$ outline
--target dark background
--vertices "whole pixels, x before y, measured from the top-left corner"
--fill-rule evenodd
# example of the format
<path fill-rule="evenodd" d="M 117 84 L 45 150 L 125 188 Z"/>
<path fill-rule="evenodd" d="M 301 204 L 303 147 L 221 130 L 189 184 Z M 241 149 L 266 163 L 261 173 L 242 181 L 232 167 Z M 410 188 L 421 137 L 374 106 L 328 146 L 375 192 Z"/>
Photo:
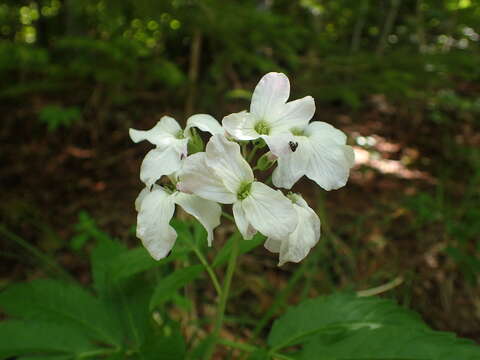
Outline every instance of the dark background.
<path fill-rule="evenodd" d="M 210 113 L 219 120 L 227 114 L 247 108 L 253 87 L 265 72 L 284 71 L 292 82 L 292 99 L 313 95 L 317 105 L 316 120 L 329 122 L 347 133 L 358 158 L 347 187 L 327 193 L 305 180 L 294 188 L 303 192 L 310 205 L 318 210 L 322 220 L 322 239 L 302 268 L 297 291 L 288 302 L 341 289 L 361 290 L 375 287 L 401 277 L 404 283 L 385 294 L 418 311 L 431 326 L 480 341 L 480 185 L 480 3 L 473 0 L 266 0 L 228 1 L 70 0 L 4 1 L 0 2 L 0 176 L 1 182 L 0 221 L 0 289 L 16 281 L 51 275 L 47 262 L 54 260 L 85 284 L 89 283 L 88 256 L 91 244 L 84 230 L 85 221 L 91 221 L 120 241 L 137 245 L 133 230 L 136 219 L 133 203 L 142 186 L 138 178 L 140 162 L 150 145 L 134 145 L 128 137 L 128 128 L 150 129 L 163 114 L 170 114 L 182 123 L 193 112 Z M 302 265 L 289 264 L 278 270 L 275 255 L 259 249 L 243 258 L 231 311 L 250 315 L 253 319 L 268 308 L 279 291 Z M 232 226 L 225 220 L 209 256 L 217 252 Z"/>

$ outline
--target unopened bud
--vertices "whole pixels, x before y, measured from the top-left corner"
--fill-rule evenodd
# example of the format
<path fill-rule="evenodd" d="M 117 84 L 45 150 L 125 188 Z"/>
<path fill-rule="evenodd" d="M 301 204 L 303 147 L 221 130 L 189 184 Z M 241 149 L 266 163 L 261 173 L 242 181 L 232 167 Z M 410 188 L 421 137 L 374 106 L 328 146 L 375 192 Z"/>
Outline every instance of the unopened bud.
<path fill-rule="evenodd" d="M 264 171 L 268 169 L 273 166 L 276 161 L 277 157 L 270 152 L 268 152 L 264 154 L 258 159 L 256 166 L 256 168 L 262 171 Z"/>
<path fill-rule="evenodd" d="M 204 151 L 204 144 L 202 139 L 199 135 L 195 129 L 191 128 L 190 130 L 191 132 L 191 136 L 188 142 L 188 152 L 190 155 L 196 153 Z"/>

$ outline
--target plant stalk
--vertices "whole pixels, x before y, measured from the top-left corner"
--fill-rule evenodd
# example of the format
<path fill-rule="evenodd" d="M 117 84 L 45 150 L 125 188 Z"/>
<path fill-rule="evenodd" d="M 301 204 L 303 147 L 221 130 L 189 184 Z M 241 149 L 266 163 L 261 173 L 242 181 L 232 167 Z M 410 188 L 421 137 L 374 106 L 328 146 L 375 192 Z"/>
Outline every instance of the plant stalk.
<path fill-rule="evenodd" d="M 214 353 L 216 346 L 219 341 L 219 335 L 223 324 L 227 302 L 228 300 L 229 292 L 233 276 L 236 266 L 237 259 L 239 252 L 239 237 L 235 237 L 234 239 L 225 277 L 221 293 L 219 300 L 215 322 L 213 331 L 211 335 L 211 339 L 205 352 L 203 359 L 206 360 L 210 360 Z"/>

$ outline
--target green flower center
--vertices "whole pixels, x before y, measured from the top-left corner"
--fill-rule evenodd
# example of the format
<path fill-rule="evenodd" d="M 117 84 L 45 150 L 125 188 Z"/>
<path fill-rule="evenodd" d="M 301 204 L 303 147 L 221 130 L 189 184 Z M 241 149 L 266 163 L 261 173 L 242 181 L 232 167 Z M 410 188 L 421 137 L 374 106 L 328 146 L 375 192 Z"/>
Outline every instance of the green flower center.
<path fill-rule="evenodd" d="M 174 136 L 178 139 L 183 139 L 185 138 L 183 130 L 179 130 L 179 132 Z"/>
<path fill-rule="evenodd" d="M 241 184 L 237 193 L 237 197 L 239 200 L 243 200 L 247 198 L 250 194 L 252 182 L 249 183 L 245 183 Z"/>
<path fill-rule="evenodd" d="M 301 129 L 297 128 L 293 128 L 290 130 L 293 135 L 298 136 L 304 136 L 304 131 Z"/>
<path fill-rule="evenodd" d="M 268 123 L 262 119 L 255 124 L 254 130 L 259 134 L 262 135 L 268 135 L 270 131 L 270 127 Z"/>

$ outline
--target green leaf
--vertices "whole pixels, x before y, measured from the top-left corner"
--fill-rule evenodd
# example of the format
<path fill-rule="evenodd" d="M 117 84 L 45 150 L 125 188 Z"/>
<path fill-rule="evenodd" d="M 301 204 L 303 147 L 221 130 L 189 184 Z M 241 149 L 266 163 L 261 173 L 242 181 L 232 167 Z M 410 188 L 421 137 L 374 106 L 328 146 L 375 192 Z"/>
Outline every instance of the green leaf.
<path fill-rule="evenodd" d="M 417 314 L 396 304 L 392 301 L 378 298 L 366 298 L 358 297 L 353 294 L 336 294 L 307 301 L 291 309 L 282 317 L 275 322 L 268 339 L 272 353 L 289 346 L 303 344 L 303 348 L 294 353 L 288 353 L 287 356 L 297 359 L 315 359 L 321 354 L 322 359 L 337 360 L 355 359 L 372 360 L 476 360 L 480 359 L 480 348 L 471 341 L 456 338 L 453 334 L 433 331 L 425 325 Z"/>
<path fill-rule="evenodd" d="M 275 321 L 268 338 L 268 344 L 273 347 L 279 348 L 303 342 L 311 335 L 321 331 L 328 333 L 342 331 L 351 331 L 363 327 L 373 327 L 389 324 L 403 326 L 411 328 L 426 328 L 421 319 L 416 313 L 400 307 L 391 301 L 383 299 L 370 297 L 357 297 L 353 294 L 339 293 L 305 301 L 301 305 L 294 307 L 287 311 L 285 315 Z"/>
<path fill-rule="evenodd" d="M 433 360 L 480 360 L 480 346 L 476 345 L 471 341 L 458 338 L 453 334 L 418 328 L 411 328 L 404 326 L 386 325 L 376 329 L 363 329 L 349 333 L 344 337 L 335 341 L 325 342 L 318 338 L 307 343 L 301 353 L 300 359 L 310 359 L 315 358 L 317 354 L 322 354 L 333 359 L 367 359 L 372 360 L 395 359 L 422 360 L 426 359 Z"/>
<path fill-rule="evenodd" d="M 13 356 L 30 355 L 42 353 L 50 355 L 42 356 L 41 359 L 61 359 L 63 358 L 54 356 L 64 354 L 77 355 L 83 352 L 92 350 L 93 346 L 88 340 L 83 333 L 64 325 L 58 325 L 47 323 L 40 323 L 29 321 L 8 320 L 0 323 L 0 359 L 5 359 Z"/>
<path fill-rule="evenodd" d="M 77 285 L 51 280 L 35 280 L 31 282 L 13 285 L 0 293 L 0 306 L 10 316 L 28 320 L 43 320 L 76 328 L 88 334 L 91 338 L 111 344 L 120 344 L 122 338 L 120 330 L 117 324 L 110 315 L 109 308 L 101 303 L 89 293 Z"/>
<path fill-rule="evenodd" d="M 185 358 L 186 348 L 185 342 L 178 326 L 164 325 L 163 329 L 161 329 L 162 334 L 158 334 L 152 331 L 140 350 L 144 355 L 143 360 L 179 360 Z"/>
<path fill-rule="evenodd" d="M 269 360 L 270 358 L 270 357 L 267 350 L 263 349 L 258 349 L 250 354 L 248 358 L 248 360 Z"/>
<path fill-rule="evenodd" d="M 203 265 L 195 265 L 176 270 L 171 274 L 160 280 L 158 285 L 155 290 L 150 302 L 150 309 L 153 310 L 157 306 L 161 305 L 166 301 L 173 296 L 176 291 L 190 282 L 202 273 L 204 269 Z"/>
<path fill-rule="evenodd" d="M 106 237 L 102 237 L 97 240 L 97 244 L 90 255 L 91 267 L 94 287 L 98 294 L 104 297 L 108 295 L 112 290 L 111 285 L 112 285 L 111 276 L 111 266 L 110 266 L 112 259 L 118 257 L 127 252 L 127 249 L 118 242 Z"/>

